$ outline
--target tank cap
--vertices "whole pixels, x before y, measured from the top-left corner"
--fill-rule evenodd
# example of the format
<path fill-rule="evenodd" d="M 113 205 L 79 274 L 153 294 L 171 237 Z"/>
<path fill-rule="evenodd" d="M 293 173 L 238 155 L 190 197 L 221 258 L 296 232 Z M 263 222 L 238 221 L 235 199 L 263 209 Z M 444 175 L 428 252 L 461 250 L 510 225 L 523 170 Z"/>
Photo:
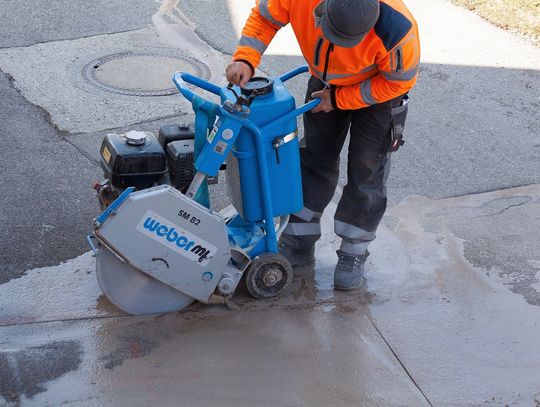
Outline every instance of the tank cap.
<path fill-rule="evenodd" d="M 132 131 L 127 132 L 124 136 L 126 144 L 130 145 L 131 146 L 140 146 L 145 144 L 147 137 L 145 133 L 140 131 L 136 131 L 132 130 Z"/>
<path fill-rule="evenodd" d="M 274 83 L 272 79 L 267 78 L 263 77 L 253 77 L 245 86 L 241 88 L 241 92 L 244 96 L 249 97 L 262 96 L 272 92 Z"/>

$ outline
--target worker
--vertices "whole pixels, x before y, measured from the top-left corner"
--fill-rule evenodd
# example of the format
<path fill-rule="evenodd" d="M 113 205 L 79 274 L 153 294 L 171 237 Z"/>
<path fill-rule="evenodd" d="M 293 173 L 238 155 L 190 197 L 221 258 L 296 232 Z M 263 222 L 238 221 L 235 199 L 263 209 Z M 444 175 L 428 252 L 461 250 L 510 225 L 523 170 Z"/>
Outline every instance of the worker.
<path fill-rule="evenodd" d="M 320 99 L 319 105 L 304 115 L 305 147 L 301 149 L 301 165 L 304 208 L 290 217 L 290 221 L 279 239 L 279 250 L 294 267 L 315 264 L 314 245 L 321 235 L 320 217 L 333 196 L 338 182 L 340 153 L 348 132 L 350 136 L 348 153 L 347 180 L 334 217 L 334 232 L 342 238 L 334 275 L 334 289 L 351 290 L 365 285 L 364 269 L 368 251 L 368 244 L 375 239 L 375 232 L 387 206 L 386 183 L 390 167 L 390 153 L 401 145 L 409 92 L 416 82 L 419 67 L 420 51 L 418 29 L 414 17 L 401 0 L 258 0 L 243 29 L 238 46 L 226 71 L 227 79 L 235 85 L 244 86 L 254 74 L 264 52 L 278 30 L 290 22 L 311 74 L 307 86 L 306 101 L 316 98 Z"/>

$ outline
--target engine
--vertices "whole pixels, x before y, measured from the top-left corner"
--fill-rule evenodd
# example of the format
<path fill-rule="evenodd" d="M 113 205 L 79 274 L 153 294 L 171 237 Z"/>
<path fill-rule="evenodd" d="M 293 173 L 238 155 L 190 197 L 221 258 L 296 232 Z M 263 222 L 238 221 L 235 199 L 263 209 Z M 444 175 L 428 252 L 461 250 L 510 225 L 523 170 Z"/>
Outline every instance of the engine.
<path fill-rule="evenodd" d="M 106 180 L 94 184 L 100 204 L 103 210 L 111 203 L 128 187 L 134 187 L 139 190 L 162 184 L 168 184 L 185 193 L 195 175 L 194 164 L 194 132 L 191 125 L 165 125 L 160 128 L 157 139 L 151 132 L 135 131 L 130 131 L 124 134 L 107 134 L 103 139 L 100 150 L 100 159 Z M 209 183 L 216 183 L 217 179 L 209 180 Z"/>

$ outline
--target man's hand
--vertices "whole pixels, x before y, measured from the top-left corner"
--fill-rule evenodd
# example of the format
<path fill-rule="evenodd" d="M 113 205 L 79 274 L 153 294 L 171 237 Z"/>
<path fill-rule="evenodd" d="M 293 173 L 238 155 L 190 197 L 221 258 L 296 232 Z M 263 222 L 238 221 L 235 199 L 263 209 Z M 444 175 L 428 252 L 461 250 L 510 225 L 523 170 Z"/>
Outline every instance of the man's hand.
<path fill-rule="evenodd" d="M 244 87 L 251 78 L 252 76 L 252 71 L 250 66 L 245 63 L 239 61 L 235 61 L 228 65 L 226 69 L 226 77 L 229 82 L 240 87 Z"/>
<path fill-rule="evenodd" d="M 326 88 L 322 90 L 314 92 L 310 95 L 314 98 L 318 98 L 322 101 L 315 107 L 310 111 L 314 113 L 323 112 L 327 113 L 335 109 L 332 104 L 331 93 L 331 89 Z"/>

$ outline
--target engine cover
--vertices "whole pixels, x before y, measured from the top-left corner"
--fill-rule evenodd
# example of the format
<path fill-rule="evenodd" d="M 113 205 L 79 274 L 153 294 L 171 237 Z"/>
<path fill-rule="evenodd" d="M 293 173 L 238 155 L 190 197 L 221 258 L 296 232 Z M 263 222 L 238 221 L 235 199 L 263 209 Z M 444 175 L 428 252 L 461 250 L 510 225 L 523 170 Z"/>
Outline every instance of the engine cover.
<path fill-rule="evenodd" d="M 174 288 L 202 302 L 207 302 L 214 291 L 223 273 L 231 270 L 229 263 L 231 257 L 226 226 L 223 218 L 209 209 L 186 197 L 174 188 L 166 184 L 131 193 L 115 212 L 104 221 L 94 232 L 97 238 L 132 266 Z"/>
<path fill-rule="evenodd" d="M 108 178 L 113 186 L 117 188 L 126 188 L 130 186 L 136 187 L 137 189 L 148 188 L 162 176 L 167 172 L 165 152 L 158 141 L 151 133 L 145 132 L 132 131 L 125 134 L 107 134 L 103 140 L 100 151 L 101 163 L 106 178 Z"/>

